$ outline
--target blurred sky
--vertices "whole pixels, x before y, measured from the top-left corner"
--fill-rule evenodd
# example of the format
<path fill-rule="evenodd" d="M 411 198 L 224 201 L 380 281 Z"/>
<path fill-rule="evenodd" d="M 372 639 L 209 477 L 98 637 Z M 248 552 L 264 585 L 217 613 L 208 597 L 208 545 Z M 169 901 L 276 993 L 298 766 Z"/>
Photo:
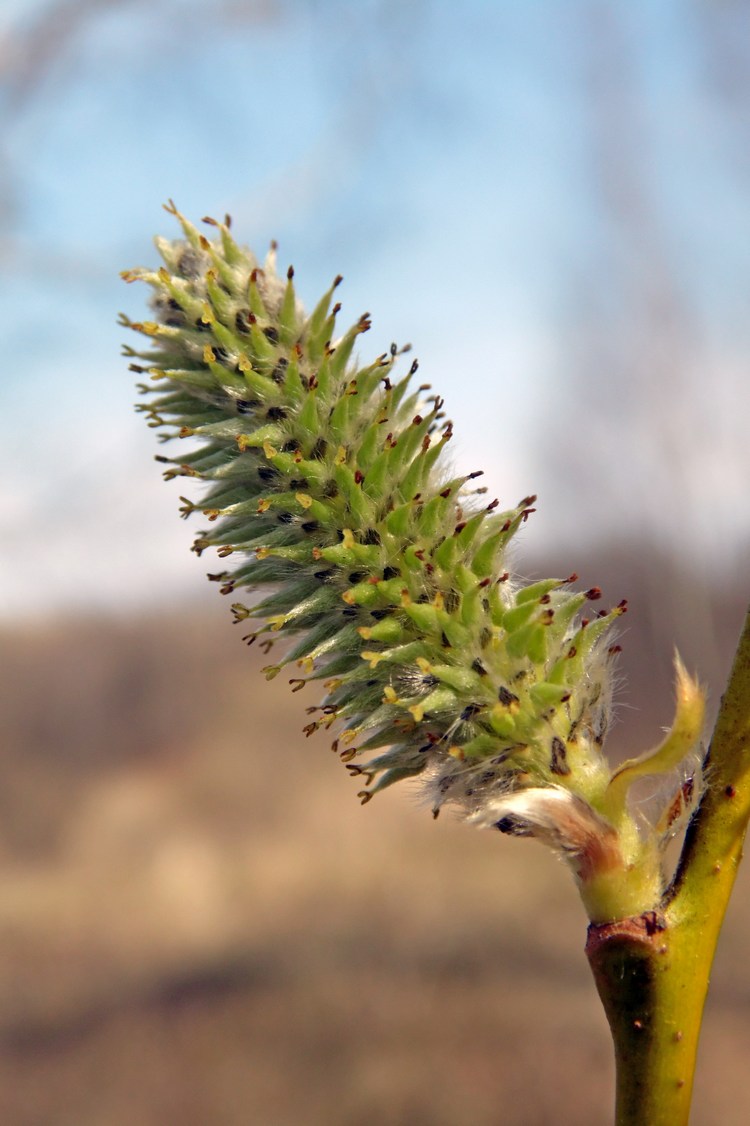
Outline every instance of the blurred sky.
<path fill-rule="evenodd" d="M 524 534 L 536 551 L 554 540 L 644 533 L 714 566 L 735 562 L 747 547 L 749 294 L 750 290 L 750 6 L 739 0 L 635 0 L 631 3 L 409 0 L 4 0 L 0 14 L 0 292 L 3 332 L 0 414 L 0 618 L 106 606 L 121 609 L 203 595 L 205 564 L 187 552 L 195 529 L 176 519 L 178 486 L 161 483 L 154 436 L 132 410 L 134 394 L 115 314 L 142 315 L 145 293 L 120 282 L 119 269 L 155 261 L 150 235 L 175 229 L 159 205 L 171 196 L 189 217 L 231 212 L 236 236 L 262 252 L 272 237 L 280 242 L 280 266 L 293 262 L 301 295 L 309 305 L 340 271 L 345 318 L 371 310 L 375 325 L 360 347 L 363 358 L 411 340 L 424 377 L 444 395 L 457 432 L 451 456 L 465 469 L 485 468 L 491 492 L 509 505 L 531 491 L 540 493 L 539 512 Z"/>

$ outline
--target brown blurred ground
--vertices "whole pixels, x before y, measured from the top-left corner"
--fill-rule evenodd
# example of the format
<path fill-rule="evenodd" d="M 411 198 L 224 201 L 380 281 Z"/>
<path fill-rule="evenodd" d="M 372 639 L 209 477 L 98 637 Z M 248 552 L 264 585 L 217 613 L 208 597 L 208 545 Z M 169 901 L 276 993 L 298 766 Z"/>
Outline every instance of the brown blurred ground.
<path fill-rule="evenodd" d="M 605 1124 L 611 1120 L 612 1069 L 608 1035 L 582 954 L 586 922 L 566 873 L 537 846 L 476 831 L 418 808 L 412 791 L 388 793 L 362 810 L 350 781 L 321 735 L 306 741 L 300 732 L 313 690 L 290 696 L 285 677 L 269 685 L 256 671 L 263 658 L 245 649 L 218 608 L 159 619 L 59 622 L 3 631 L 0 724 L 3 781 L 0 802 L 0 1119 L 5 1126 L 488 1126 L 545 1126 L 552 1123 Z M 693 1126 L 743 1126 L 750 1119 L 748 922 L 748 869 L 741 877 L 717 962 L 703 1045 Z M 634 655 L 638 712 L 623 715 L 618 741 L 668 722 L 670 701 L 644 697 L 646 609 L 624 640 Z M 740 624 L 741 591 L 733 590 L 708 609 L 717 650 L 710 673 L 723 674 Z M 661 637 L 653 650 L 660 677 L 668 674 L 671 642 Z"/>

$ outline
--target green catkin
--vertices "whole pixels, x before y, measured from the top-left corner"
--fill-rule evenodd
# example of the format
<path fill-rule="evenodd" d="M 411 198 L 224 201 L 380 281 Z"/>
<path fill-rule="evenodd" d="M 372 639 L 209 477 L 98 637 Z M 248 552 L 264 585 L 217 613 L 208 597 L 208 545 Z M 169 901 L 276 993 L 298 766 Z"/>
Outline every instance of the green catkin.
<path fill-rule="evenodd" d="M 599 747 L 611 699 L 610 626 L 625 609 L 624 603 L 586 623 L 578 611 L 600 591 L 575 592 L 557 578 L 522 586 L 508 578 L 506 548 L 533 509 L 533 496 L 504 512 L 471 485 L 476 475 L 448 478 L 443 454 L 453 432 L 439 397 L 411 384 L 418 365 L 399 377 L 395 347 L 364 368 L 353 357 L 358 337 L 371 327 L 367 314 L 336 340 L 337 306 L 331 306 L 339 277 L 308 317 L 296 298 L 292 271 L 279 278 L 273 248 L 263 264 L 234 242 L 228 223 L 208 220 L 217 237 L 206 238 L 170 204 L 167 209 L 182 225 L 183 239 L 156 239 L 163 267 L 128 271 L 122 276 L 151 285 L 154 321 L 122 322 L 149 339 L 146 351 L 126 350 L 136 371 L 148 374 L 146 414 L 150 425 L 165 429 L 164 438 L 198 438 L 198 448 L 163 461 L 166 479 L 185 476 L 209 485 L 200 501 L 184 500 L 183 515 L 201 511 L 208 524 L 193 544 L 198 555 L 211 547 L 235 565 L 209 577 L 243 600 L 233 604 L 235 619 L 253 627 L 248 644 L 260 637 L 274 656 L 266 676 L 288 669 L 293 690 L 320 679 L 326 693 L 305 731 L 332 730 L 334 745 L 350 772 L 364 781 L 361 801 L 401 778 L 423 776 L 435 816 L 445 802 L 454 802 L 475 819 L 505 797 L 543 788 L 567 791 L 598 817 L 605 807 L 610 771 Z M 505 831 L 533 834 L 533 815 L 496 816 L 495 821 Z"/>
<path fill-rule="evenodd" d="M 396 378 L 396 348 L 363 369 L 352 358 L 357 337 L 371 327 L 367 314 L 336 342 L 333 285 L 308 317 L 295 297 L 292 269 L 283 280 L 276 274 L 274 250 L 263 265 L 234 242 L 227 223 L 209 222 L 219 235 L 211 241 L 171 207 L 182 227 L 184 240 L 155 242 L 165 264 L 157 270 L 133 270 L 123 276 L 152 285 L 154 321 L 126 324 L 149 338 L 150 351 L 127 351 L 146 365 L 153 382 L 146 413 L 171 436 L 199 438 L 200 449 L 169 459 L 165 477 L 186 476 L 210 483 L 200 503 L 185 500 L 185 513 L 201 511 L 211 526 L 197 536 L 195 551 L 215 547 L 239 559 L 239 566 L 219 573 L 223 588 L 243 595 L 237 620 L 261 620 L 260 631 L 273 646 L 293 635 L 293 646 L 267 670 L 272 675 L 289 666 L 295 681 L 322 679 L 328 690 L 311 728 L 340 728 L 337 745 L 350 764 L 355 743 L 390 747 L 388 754 L 356 765 L 373 783 L 362 799 L 399 777 L 426 775 L 434 811 L 449 799 L 474 812 L 484 793 L 542 785 L 574 785 L 574 779 L 560 771 L 552 739 L 594 742 L 610 697 L 610 661 L 600 635 L 579 662 L 571 644 L 584 630 L 575 617 L 583 598 L 557 579 L 518 587 L 502 572 L 506 547 L 531 510 L 532 496 L 501 514 L 471 491 L 471 477 L 446 478 L 439 464 L 453 427 L 442 416 L 443 399 L 410 385 L 417 367 Z M 597 635 L 623 610 L 620 606 L 595 623 Z"/>

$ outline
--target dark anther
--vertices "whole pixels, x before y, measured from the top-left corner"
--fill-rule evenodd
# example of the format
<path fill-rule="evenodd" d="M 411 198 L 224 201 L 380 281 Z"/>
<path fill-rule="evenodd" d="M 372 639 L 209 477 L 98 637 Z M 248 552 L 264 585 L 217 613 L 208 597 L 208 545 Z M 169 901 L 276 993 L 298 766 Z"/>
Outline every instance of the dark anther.
<path fill-rule="evenodd" d="M 552 740 L 551 751 L 551 759 L 550 768 L 553 773 L 560 776 L 564 776 L 572 773 L 567 761 L 565 744 L 558 736 L 554 736 Z"/>
<path fill-rule="evenodd" d="M 279 335 L 278 330 L 273 326 L 268 326 L 262 330 L 268 341 L 274 344 L 278 343 Z"/>
<path fill-rule="evenodd" d="M 386 581 L 398 577 L 400 573 L 399 569 L 391 566 L 385 566 L 383 573 L 383 580 Z"/>
<path fill-rule="evenodd" d="M 481 661 L 476 657 L 471 666 L 472 670 L 476 672 L 480 676 L 487 676 L 487 671 Z"/>
<path fill-rule="evenodd" d="M 288 359 L 281 357 L 278 360 L 271 374 L 271 378 L 275 383 L 279 384 L 283 383 L 286 369 L 288 365 Z"/>
<path fill-rule="evenodd" d="M 235 327 L 237 331 L 243 334 L 247 334 L 249 331 L 249 326 L 248 322 L 249 310 L 241 309 L 243 310 L 238 310 L 235 316 Z"/>
<path fill-rule="evenodd" d="M 482 710 L 482 705 L 473 703 L 466 706 L 461 713 L 460 720 L 467 721 L 471 719 Z"/>
<path fill-rule="evenodd" d="M 343 608 L 341 612 L 345 618 L 354 618 L 358 616 L 359 611 L 357 607 L 348 607 Z"/>
<path fill-rule="evenodd" d="M 373 546 L 380 546 L 382 541 L 380 535 L 376 529 L 370 528 L 363 533 L 361 540 L 362 544 Z"/>
<path fill-rule="evenodd" d="M 448 590 L 444 596 L 444 607 L 447 612 L 452 614 L 457 610 L 460 604 L 460 595 L 454 590 Z"/>
<path fill-rule="evenodd" d="M 333 480 L 329 480 L 325 485 L 323 489 L 323 496 L 330 498 L 335 498 L 338 494 L 339 491 L 337 483 Z"/>
<path fill-rule="evenodd" d="M 285 524 L 289 524 L 293 523 L 294 519 L 293 514 L 286 512 L 282 512 L 277 514 L 277 519 L 279 523 Z"/>
<path fill-rule="evenodd" d="M 389 616 L 391 610 L 385 609 L 376 609 L 371 611 L 370 610 L 370 615 L 374 620 L 378 621 L 383 619 Z"/>
<path fill-rule="evenodd" d="M 271 421 L 281 421 L 285 419 L 288 413 L 285 407 L 279 406 L 271 406 L 266 413 L 266 418 Z"/>
<path fill-rule="evenodd" d="M 602 592 L 600 588 L 596 587 L 593 587 L 585 592 L 586 598 L 592 601 L 600 599 L 602 596 Z"/>
<path fill-rule="evenodd" d="M 315 443 L 310 453 L 310 459 L 322 459 L 327 452 L 328 444 L 324 438 L 320 437 Z"/>
<path fill-rule="evenodd" d="M 331 581 L 335 574 L 335 569 L 328 569 L 314 572 L 313 576 L 319 581 L 325 583 Z"/>
<path fill-rule="evenodd" d="M 314 520 L 310 520 L 312 521 L 307 521 L 301 524 L 302 531 L 308 534 L 312 533 L 318 530 L 320 526 L 318 521 Z"/>
<path fill-rule="evenodd" d="M 296 453 L 299 449 L 299 442 L 295 439 L 290 439 L 283 444 L 281 448 L 282 452 L 292 453 Z"/>
<path fill-rule="evenodd" d="M 367 578 L 367 571 L 352 571 L 348 576 L 348 580 L 353 586 L 363 581 Z"/>
<path fill-rule="evenodd" d="M 441 632 L 441 644 L 443 648 L 453 648 L 445 632 Z"/>
<path fill-rule="evenodd" d="M 185 323 L 185 316 L 179 305 L 171 299 L 168 303 L 168 310 L 161 318 L 164 324 L 170 327 L 182 327 Z"/>
<path fill-rule="evenodd" d="M 498 690 L 498 698 L 499 702 L 506 706 L 519 702 L 518 696 L 511 692 L 504 686 L 500 686 Z"/>
<path fill-rule="evenodd" d="M 234 402 L 238 414 L 245 414 L 249 413 L 254 409 L 261 405 L 260 400 L 239 399 Z"/>
<path fill-rule="evenodd" d="M 258 468 L 258 477 L 265 482 L 270 482 L 279 477 L 280 475 L 279 471 L 274 466 L 262 466 Z"/>

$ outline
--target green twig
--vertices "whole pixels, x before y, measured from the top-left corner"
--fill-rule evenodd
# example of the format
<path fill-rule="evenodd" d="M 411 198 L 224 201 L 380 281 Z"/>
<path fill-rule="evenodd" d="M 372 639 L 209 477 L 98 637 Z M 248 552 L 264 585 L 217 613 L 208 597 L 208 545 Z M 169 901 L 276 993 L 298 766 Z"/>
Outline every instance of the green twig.
<path fill-rule="evenodd" d="M 740 860 L 750 812 L 750 611 L 746 620 L 705 763 L 706 789 L 688 829 L 676 874 L 658 910 L 635 918 L 589 928 L 587 953 L 613 1035 L 617 1069 L 616 1126 L 684 1126 L 688 1122 L 694 1070 L 704 1004 L 716 945 Z"/>

